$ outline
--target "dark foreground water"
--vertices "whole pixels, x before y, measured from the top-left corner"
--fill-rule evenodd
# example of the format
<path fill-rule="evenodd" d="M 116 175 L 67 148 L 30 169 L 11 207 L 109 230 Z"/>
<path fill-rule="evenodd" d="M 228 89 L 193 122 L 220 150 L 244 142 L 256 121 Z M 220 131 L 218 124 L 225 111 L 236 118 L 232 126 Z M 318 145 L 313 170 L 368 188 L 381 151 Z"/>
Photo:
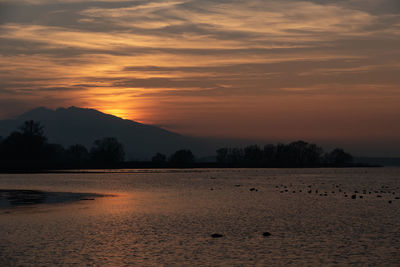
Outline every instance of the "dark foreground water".
<path fill-rule="evenodd" d="M 0 174 L 0 188 L 4 194 L 12 189 L 36 190 L 45 196 L 80 196 L 70 201 L 43 201 L 39 203 L 7 204 L 0 207 L 0 266 L 50 266 L 54 265 L 75 266 L 95 265 L 100 266 L 160 266 L 281 266 L 294 265 L 317 266 L 342 265 L 371 266 L 400 266 L 400 168 L 381 168 L 355 169 L 234 169 L 139 171 L 133 173 L 96 173 L 44 174 Z M 222 238 L 211 238 L 214 233 L 222 234 Z M 272 236 L 264 237 L 263 232 L 270 232 Z"/>

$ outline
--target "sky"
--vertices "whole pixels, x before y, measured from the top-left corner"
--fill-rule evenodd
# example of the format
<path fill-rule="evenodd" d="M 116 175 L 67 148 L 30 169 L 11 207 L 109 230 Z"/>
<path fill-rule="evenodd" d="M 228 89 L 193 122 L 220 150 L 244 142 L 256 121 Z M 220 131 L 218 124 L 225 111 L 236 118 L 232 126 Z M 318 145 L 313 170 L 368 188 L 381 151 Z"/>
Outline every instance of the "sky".
<path fill-rule="evenodd" d="M 39 106 L 52 108 L 74 106 L 92 108 L 124 118 L 155 125 L 186 135 L 205 137 L 235 138 L 276 142 L 303 139 L 311 142 L 347 147 L 359 155 L 400 156 L 400 1 L 396 0 L 212 0 L 184 0 L 158 1 L 136 0 L 0 0 L 0 119 L 12 117 Z"/>

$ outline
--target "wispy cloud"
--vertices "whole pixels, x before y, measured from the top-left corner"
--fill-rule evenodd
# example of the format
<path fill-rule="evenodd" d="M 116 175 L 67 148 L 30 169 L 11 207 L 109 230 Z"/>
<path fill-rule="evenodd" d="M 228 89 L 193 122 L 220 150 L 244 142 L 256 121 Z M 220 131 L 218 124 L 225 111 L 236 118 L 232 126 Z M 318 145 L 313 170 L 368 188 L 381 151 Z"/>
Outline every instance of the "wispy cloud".
<path fill-rule="evenodd" d="M 384 110 L 392 110 L 390 117 L 398 114 L 391 99 L 400 100 L 398 93 L 400 49 L 400 6 L 398 0 L 351 0 L 347 1 L 251 0 L 247 1 L 187 0 L 166 1 L 132 0 L 2 0 L 0 7 L 0 98 L 22 103 L 14 107 L 32 106 L 32 102 L 56 106 L 64 104 L 83 105 L 110 111 L 114 105 L 120 105 L 119 114 L 146 122 L 161 124 L 167 119 L 179 122 L 183 129 L 190 129 L 193 121 L 184 117 L 201 113 L 202 126 L 216 113 L 226 120 L 235 123 L 226 114 L 242 106 L 253 112 L 246 113 L 249 119 L 254 114 L 251 105 L 261 105 L 257 112 L 266 116 L 272 113 L 283 112 L 274 102 L 296 97 L 295 106 L 299 113 L 307 109 L 310 99 L 318 99 L 330 96 L 335 105 L 351 109 L 352 102 L 344 98 L 368 97 Z M 361 108 L 355 111 L 361 120 L 369 115 Z M 325 116 L 332 116 L 331 110 L 326 110 Z M 190 112 L 190 106 L 200 110 Z M 9 115 L 10 106 L 4 107 Z M 262 115 L 255 120 L 260 124 Z"/>

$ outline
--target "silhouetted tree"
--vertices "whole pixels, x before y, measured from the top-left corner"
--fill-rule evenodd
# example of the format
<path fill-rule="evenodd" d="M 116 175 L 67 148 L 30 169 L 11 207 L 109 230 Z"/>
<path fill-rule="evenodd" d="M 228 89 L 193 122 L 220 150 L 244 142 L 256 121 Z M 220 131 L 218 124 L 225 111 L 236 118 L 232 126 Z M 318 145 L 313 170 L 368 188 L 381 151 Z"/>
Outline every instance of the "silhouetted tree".
<path fill-rule="evenodd" d="M 276 154 L 275 159 L 276 167 L 285 167 L 289 166 L 290 158 L 289 151 L 288 147 L 284 144 L 282 143 L 278 143 L 276 146 Z"/>
<path fill-rule="evenodd" d="M 230 150 L 229 148 L 228 159 L 228 163 L 231 164 L 239 164 L 243 163 L 244 159 L 243 152 L 243 150 L 239 148 L 231 148 Z"/>
<path fill-rule="evenodd" d="M 46 144 L 44 148 L 44 154 L 45 160 L 49 163 L 64 163 L 68 160 L 67 158 L 66 151 L 62 145 L 58 144 Z"/>
<path fill-rule="evenodd" d="M 171 164 L 184 165 L 192 164 L 194 161 L 194 157 L 193 153 L 189 150 L 182 149 L 177 151 L 171 155 L 169 160 Z"/>
<path fill-rule="evenodd" d="M 316 166 L 320 166 L 322 160 L 321 160 L 323 153 L 323 149 L 315 144 L 309 144 L 307 148 L 306 155 L 306 165 L 310 167 Z"/>
<path fill-rule="evenodd" d="M 221 164 L 225 164 L 228 163 L 228 148 L 221 148 L 216 150 L 217 156 L 216 155 L 217 162 Z"/>
<path fill-rule="evenodd" d="M 1 155 L 3 159 L 12 160 L 42 160 L 46 157 L 45 152 L 45 147 L 47 144 L 47 138 L 43 134 L 43 126 L 39 122 L 31 121 L 26 121 L 23 125 L 19 127 L 19 131 L 12 132 L 2 143 L 2 151 Z"/>
<path fill-rule="evenodd" d="M 24 135 L 27 136 L 39 136 L 45 139 L 44 134 L 44 126 L 42 126 L 40 122 L 36 122 L 32 120 L 27 120 L 29 121 L 25 121 L 24 124 L 19 127 L 20 132 Z"/>
<path fill-rule="evenodd" d="M 153 163 L 162 164 L 166 163 L 167 158 L 166 155 L 160 153 L 157 153 L 152 157 L 152 161 Z"/>
<path fill-rule="evenodd" d="M 86 163 L 89 159 L 90 158 L 89 153 L 85 146 L 84 146 L 80 144 L 74 144 L 76 145 L 71 145 L 66 151 L 68 159 L 69 162 L 77 164 L 77 163 L 80 164 Z"/>
<path fill-rule="evenodd" d="M 4 154 L 4 148 L 3 150 L 4 145 L 3 144 L 4 140 L 1 136 L 0 138 L 0 160 L 1 160 L 5 157 L 3 156 Z"/>
<path fill-rule="evenodd" d="M 112 137 L 109 137 L 94 141 L 93 146 L 90 151 L 90 155 L 92 160 L 97 163 L 108 165 L 114 165 L 123 162 L 125 154 L 123 146 L 116 138 Z"/>
<path fill-rule="evenodd" d="M 323 165 L 323 149 L 315 144 L 310 144 L 304 141 L 300 140 L 287 144 L 279 143 L 276 145 L 271 144 L 265 145 L 262 150 L 258 145 L 252 145 L 248 146 L 243 149 L 237 148 L 222 148 L 217 150 L 217 162 L 227 164 L 234 166 L 273 167 L 315 167 Z M 340 157 L 334 153 L 339 159 L 345 157 Z M 335 164 L 339 164 L 337 158 Z M 346 162 L 349 162 L 348 157 Z M 331 158 L 335 156 L 332 154 Z"/>
<path fill-rule="evenodd" d="M 299 167 L 309 167 L 318 166 L 320 162 L 320 158 L 322 154 L 322 149 L 314 144 L 310 144 L 301 140 L 299 141 L 293 142 L 288 145 L 288 162 L 290 166 Z"/>
<path fill-rule="evenodd" d="M 263 152 L 258 145 L 251 145 L 244 148 L 244 160 L 247 164 L 254 165 L 260 165 L 262 161 L 263 157 Z"/>
<path fill-rule="evenodd" d="M 337 148 L 325 155 L 325 162 L 329 165 L 337 167 L 341 167 L 350 166 L 353 162 L 353 156 L 350 154 L 346 153 L 343 149 Z"/>
<path fill-rule="evenodd" d="M 269 167 L 274 166 L 276 162 L 276 149 L 275 145 L 271 144 L 268 144 L 264 146 L 263 155 L 263 165 Z"/>
<path fill-rule="evenodd" d="M 287 151 L 288 161 L 290 165 L 296 167 L 300 167 L 304 165 L 305 157 L 306 152 L 308 143 L 307 143 L 303 141 L 297 141 L 290 143 L 287 148 Z"/>

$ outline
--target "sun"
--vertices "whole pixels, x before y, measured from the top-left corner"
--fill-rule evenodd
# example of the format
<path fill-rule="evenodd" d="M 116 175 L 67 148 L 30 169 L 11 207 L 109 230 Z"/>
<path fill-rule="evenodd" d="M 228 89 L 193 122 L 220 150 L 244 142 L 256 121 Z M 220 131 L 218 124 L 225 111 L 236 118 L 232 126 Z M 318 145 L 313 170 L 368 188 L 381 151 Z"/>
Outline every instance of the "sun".
<path fill-rule="evenodd" d="M 109 109 L 102 109 L 102 110 L 104 113 L 113 115 L 123 119 L 130 119 L 131 115 L 129 111 L 125 109 L 115 108 L 111 108 Z"/>
<path fill-rule="evenodd" d="M 129 102 L 127 98 L 124 94 L 111 94 L 106 91 L 108 90 L 100 90 L 89 92 L 89 94 L 92 94 L 90 98 L 90 107 L 100 111 L 104 113 L 116 116 L 123 119 L 131 119 L 138 114 L 137 113 L 132 106 L 132 103 Z"/>
<path fill-rule="evenodd" d="M 122 119 L 131 120 L 142 123 L 147 120 L 148 115 L 146 111 L 149 109 L 149 105 L 148 101 L 142 102 L 143 99 L 137 100 L 133 100 L 131 96 L 134 90 L 122 90 L 119 88 L 114 88 L 110 87 L 108 88 L 100 88 L 88 90 L 86 97 L 88 99 L 85 106 L 95 109 L 107 114 L 113 115 Z"/>

